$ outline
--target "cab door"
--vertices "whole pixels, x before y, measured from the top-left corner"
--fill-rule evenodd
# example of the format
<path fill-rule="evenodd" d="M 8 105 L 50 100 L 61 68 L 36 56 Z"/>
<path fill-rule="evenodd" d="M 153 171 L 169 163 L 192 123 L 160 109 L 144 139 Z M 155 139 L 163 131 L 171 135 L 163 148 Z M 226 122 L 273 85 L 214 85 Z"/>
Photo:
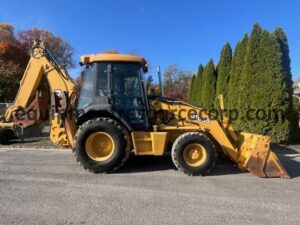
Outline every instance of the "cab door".
<path fill-rule="evenodd" d="M 126 120 L 131 126 L 134 130 L 139 131 L 145 131 L 149 130 L 149 124 L 147 116 L 148 114 L 148 105 L 147 100 L 145 94 L 142 78 L 141 66 L 136 63 L 111 63 L 111 88 L 112 104 L 122 118 Z"/>

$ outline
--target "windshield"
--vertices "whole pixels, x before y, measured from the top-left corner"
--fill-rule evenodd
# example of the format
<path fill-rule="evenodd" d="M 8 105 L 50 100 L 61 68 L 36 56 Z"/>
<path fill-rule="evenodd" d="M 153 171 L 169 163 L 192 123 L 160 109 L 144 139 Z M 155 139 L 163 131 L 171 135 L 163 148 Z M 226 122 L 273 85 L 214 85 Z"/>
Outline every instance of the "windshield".
<path fill-rule="evenodd" d="M 79 99 L 77 108 L 78 110 L 83 109 L 92 104 L 93 100 L 94 92 L 94 76 L 96 68 L 95 62 L 94 64 L 86 65 L 84 71 L 82 72 L 83 80 L 80 92 L 80 97 Z"/>

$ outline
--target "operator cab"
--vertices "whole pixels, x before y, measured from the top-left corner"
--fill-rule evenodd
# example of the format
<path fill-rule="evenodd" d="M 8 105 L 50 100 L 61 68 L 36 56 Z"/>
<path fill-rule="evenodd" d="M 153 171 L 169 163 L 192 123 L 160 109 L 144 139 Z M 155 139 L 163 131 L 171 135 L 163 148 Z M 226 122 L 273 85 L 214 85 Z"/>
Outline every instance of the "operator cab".
<path fill-rule="evenodd" d="M 83 67 L 83 80 L 77 109 L 79 117 L 93 111 L 98 111 L 112 114 L 128 124 L 134 130 L 145 130 L 149 129 L 149 124 L 147 119 L 148 105 L 143 79 L 144 75 L 147 71 L 147 64 L 144 58 L 130 55 L 116 54 L 99 54 L 95 55 L 86 55 L 81 57 L 81 64 Z"/>

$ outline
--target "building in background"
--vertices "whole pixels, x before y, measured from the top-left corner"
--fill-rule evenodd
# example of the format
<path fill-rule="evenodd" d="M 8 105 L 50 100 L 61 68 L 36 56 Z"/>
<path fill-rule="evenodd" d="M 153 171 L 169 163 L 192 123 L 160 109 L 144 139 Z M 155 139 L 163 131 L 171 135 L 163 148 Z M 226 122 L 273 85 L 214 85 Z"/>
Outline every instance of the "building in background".
<path fill-rule="evenodd" d="M 300 103 L 300 83 L 296 86 L 299 86 L 295 89 L 294 90 L 294 94 L 297 98 L 298 97 Z"/>
<path fill-rule="evenodd" d="M 300 105 L 300 82 L 296 85 L 296 88 L 294 88 L 294 92 L 293 90 L 294 93 L 294 97 L 295 95 L 296 99 L 297 97 Z M 300 126 L 300 111 L 299 113 L 299 128 Z"/>

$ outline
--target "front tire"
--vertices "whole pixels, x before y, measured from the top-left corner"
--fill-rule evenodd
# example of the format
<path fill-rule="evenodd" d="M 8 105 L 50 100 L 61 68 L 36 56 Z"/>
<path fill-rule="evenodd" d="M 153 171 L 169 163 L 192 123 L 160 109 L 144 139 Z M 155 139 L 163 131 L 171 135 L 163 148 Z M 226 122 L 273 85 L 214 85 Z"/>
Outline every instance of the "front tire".
<path fill-rule="evenodd" d="M 217 156 L 215 147 L 212 141 L 204 134 L 196 132 L 187 132 L 178 137 L 174 143 L 172 147 L 172 158 L 173 162 L 177 169 L 186 174 L 190 176 L 204 175 L 208 173 L 215 163 Z"/>
<path fill-rule="evenodd" d="M 76 158 L 84 168 L 94 173 L 108 173 L 113 172 L 122 166 L 127 160 L 129 156 L 130 150 L 130 141 L 129 136 L 127 130 L 116 121 L 110 118 L 97 118 L 95 119 L 89 120 L 82 125 L 78 130 L 75 137 L 75 143 L 74 152 Z"/>

